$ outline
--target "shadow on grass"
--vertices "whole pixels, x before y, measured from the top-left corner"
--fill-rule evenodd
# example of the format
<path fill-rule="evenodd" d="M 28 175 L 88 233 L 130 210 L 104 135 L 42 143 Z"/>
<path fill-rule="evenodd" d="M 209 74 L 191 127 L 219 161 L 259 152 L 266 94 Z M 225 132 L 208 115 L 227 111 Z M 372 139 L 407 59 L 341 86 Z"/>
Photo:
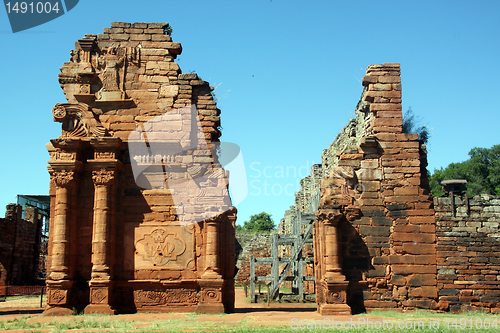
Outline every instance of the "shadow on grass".
<path fill-rule="evenodd" d="M 26 310 L 10 310 L 4 311 L 0 310 L 0 316 L 5 315 L 25 314 L 39 314 L 43 313 L 44 310 L 42 309 L 28 309 Z"/>

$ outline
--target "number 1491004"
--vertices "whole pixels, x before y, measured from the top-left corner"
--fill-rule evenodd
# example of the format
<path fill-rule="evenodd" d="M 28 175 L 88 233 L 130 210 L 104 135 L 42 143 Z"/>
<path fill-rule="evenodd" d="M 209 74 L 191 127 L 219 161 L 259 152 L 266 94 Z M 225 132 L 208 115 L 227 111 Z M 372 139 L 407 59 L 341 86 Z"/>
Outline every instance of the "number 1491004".
<path fill-rule="evenodd" d="M 5 4 L 8 14 L 12 13 L 21 14 L 32 13 L 30 14 L 36 13 L 40 14 L 45 13 L 49 13 L 53 12 L 58 13 L 60 9 L 59 6 L 59 1 L 55 1 L 54 3 L 48 2 L 12 2 L 14 3 L 9 2 Z"/>

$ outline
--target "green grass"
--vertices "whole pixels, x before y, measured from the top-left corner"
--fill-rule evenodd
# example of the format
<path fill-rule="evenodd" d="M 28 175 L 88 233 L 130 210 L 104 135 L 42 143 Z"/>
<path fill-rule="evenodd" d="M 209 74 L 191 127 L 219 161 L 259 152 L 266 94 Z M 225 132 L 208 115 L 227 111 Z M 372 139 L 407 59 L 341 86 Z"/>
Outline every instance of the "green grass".
<path fill-rule="evenodd" d="M 459 314 L 439 313 L 428 311 L 399 312 L 393 311 L 375 311 L 368 314 L 357 315 L 352 317 L 355 327 L 350 328 L 350 323 L 339 330 L 331 327 L 336 324 L 336 317 L 330 317 L 326 316 L 321 320 L 314 322 L 306 320 L 296 320 L 287 325 L 279 326 L 256 326 L 249 323 L 251 319 L 244 319 L 238 322 L 211 321 L 210 317 L 215 318 L 229 316 L 225 314 L 215 314 L 203 321 L 199 321 L 201 315 L 193 313 L 185 314 L 186 318 L 182 319 L 131 321 L 120 320 L 119 316 L 91 315 L 79 315 L 62 319 L 58 318 L 45 323 L 28 322 L 29 317 L 24 317 L 8 321 L 0 321 L 0 331 L 16 330 L 35 331 L 39 329 L 52 329 L 53 333 L 66 332 L 72 330 L 98 330 L 102 329 L 120 332 L 135 332 L 139 333 L 191 331 L 196 332 L 287 332 L 296 330 L 302 332 L 329 332 L 333 331 L 344 332 L 363 332 L 367 333 L 384 332 L 420 332 L 424 333 L 439 332 L 443 333 L 460 332 L 494 332 L 500 330 L 492 326 L 488 329 L 476 328 L 476 324 L 487 322 L 495 323 L 500 327 L 500 316 L 477 312 L 472 312 Z M 432 321 L 436 329 L 428 327 Z M 439 328 L 437 328 L 437 320 L 439 320 Z M 374 317 L 384 318 L 383 321 Z M 397 327 L 402 322 L 402 328 Z M 300 319 L 300 312 L 296 315 Z M 141 324 L 148 325 L 142 328 Z"/>

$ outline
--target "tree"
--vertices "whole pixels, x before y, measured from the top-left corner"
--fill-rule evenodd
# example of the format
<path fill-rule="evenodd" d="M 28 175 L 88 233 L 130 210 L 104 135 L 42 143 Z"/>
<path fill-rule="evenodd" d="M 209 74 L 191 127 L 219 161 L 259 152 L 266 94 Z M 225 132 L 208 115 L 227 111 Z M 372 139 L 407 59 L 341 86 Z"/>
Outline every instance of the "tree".
<path fill-rule="evenodd" d="M 272 218 L 271 215 L 264 212 L 259 214 L 255 214 L 251 216 L 249 221 L 245 221 L 243 227 L 236 225 L 236 231 L 243 232 L 268 232 L 275 229 L 276 227 Z"/>
<path fill-rule="evenodd" d="M 469 153 L 470 158 L 464 162 L 456 163 L 452 163 L 445 169 L 434 170 L 433 174 L 430 178 L 430 182 L 431 192 L 433 196 L 443 196 L 445 193 L 440 189 L 442 188 L 441 181 L 453 179 L 465 179 L 468 181 L 467 186 L 467 192 L 469 197 L 481 194 L 500 195 L 500 145 L 496 145 L 491 148 L 473 148 Z"/>
<path fill-rule="evenodd" d="M 426 145 L 430 137 L 430 133 L 427 125 L 421 125 L 421 118 L 416 116 L 410 107 L 405 113 L 403 117 L 403 122 L 402 129 L 403 133 L 415 133 L 419 135 L 419 142 Z"/>

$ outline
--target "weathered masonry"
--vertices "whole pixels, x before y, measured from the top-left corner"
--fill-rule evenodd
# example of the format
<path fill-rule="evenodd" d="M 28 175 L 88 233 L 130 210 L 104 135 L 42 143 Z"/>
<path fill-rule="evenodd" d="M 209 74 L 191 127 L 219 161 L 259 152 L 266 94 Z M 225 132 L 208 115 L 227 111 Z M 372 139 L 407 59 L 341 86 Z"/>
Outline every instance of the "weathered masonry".
<path fill-rule="evenodd" d="M 402 134 L 401 80 L 399 64 L 370 65 L 363 79 L 364 90 L 356 109 L 356 119 L 351 120 L 328 149 L 323 154 L 323 177 L 321 181 L 321 199 L 315 224 L 316 297 L 320 312 L 325 314 L 342 312 L 351 310 L 357 312 L 369 308 L 413 307 L 437 309 L 439 305 L 437 299 L 435 219 L 432 198 L 429 194 L 426 168 L 427 164 L 425 146 L 419 143 L 417 134 Z"/>
<path fill-rule="evenodd" d="M 133 23 L 113 22 L 111 28 L 105 28 L 103 34 L 86 36 L 77 41 L 69 62 L 63 65 L 58 78 L 68 103 L 57 103 L 52 112 L 55 121 L 62 123 L 62 134 L 47 145 L 50 156 L 49 160 L 51 211 L 48 268 L 48 304 L 45 314 L 71 314 L 74 308 L 85 312 L 110 314 L 119 312 L 158 311 L 232 312 L 234 307 L 235 229 L 236 210 L 229 199 L 227 174 L 218 161 L 216 152 L 219 142 L 220 112 L 211 94 L 212 88 L 195 73 L 183 74 L 175 60 L 182 50 L 180 43 L 173 43 L 168 33 L 168 23 Z"/>
<path fill-rule="evenodd" d="M 42 226 L 42 221 L 39 215 L 37 207 L 27 207 L 24 213 L 24 218 L 22 217 L 23 211 L 22 206 L 17 204 L 9 204 L 6 208 L 5 218 L 0 218 L 0 296 L 5 296 L 5 285 L 31 285 L 36 284 L 37 274 L 39 270 L 40 246 Z"/>
<path fill-rule="evenodd" d="M 437 259 L 437 281 L 439 298 L 442 303 L 449 304 L 449 310 L 454 312 L 473 311 L 479 310 L 500 313 L 500 198 L 488 195 L 477 196 L 469 200 L 464 197 L 455 195 L 454 197 L 434 198 L 434 205 L 436 213 Z"/>
<path fill-rule="evenodd" d="M 480 309 L 495 312 L 500 312 L 499 220 L 500 212 L 498 198 L 487 196 L 478 197 L 466 202 L 462 197 L 432 199 L 428 189 L 426 149 L 415 134 L 402 133 L 401 81 L 399 64 L 370 65 L 363 79 L 364 90 L 355 110 L 356 115 L 322 154 L 322 164 L 314 165 L 309 176 L 302 180 L 300 191 L 296 193 L 295 204 L 286 214 L 279 227 L 282 232 L 289 233 L 291 218 L 300 213 L 317 213 L 314 228 L 314 248 L 316 299 L 319 311 L 324 314 L 360 313 L 368 309 L 385 308 L 413 309 L 417 308 L 459 311 Z M 317 200 L 318 194 L 321 199 L 318 207 Z"/>

